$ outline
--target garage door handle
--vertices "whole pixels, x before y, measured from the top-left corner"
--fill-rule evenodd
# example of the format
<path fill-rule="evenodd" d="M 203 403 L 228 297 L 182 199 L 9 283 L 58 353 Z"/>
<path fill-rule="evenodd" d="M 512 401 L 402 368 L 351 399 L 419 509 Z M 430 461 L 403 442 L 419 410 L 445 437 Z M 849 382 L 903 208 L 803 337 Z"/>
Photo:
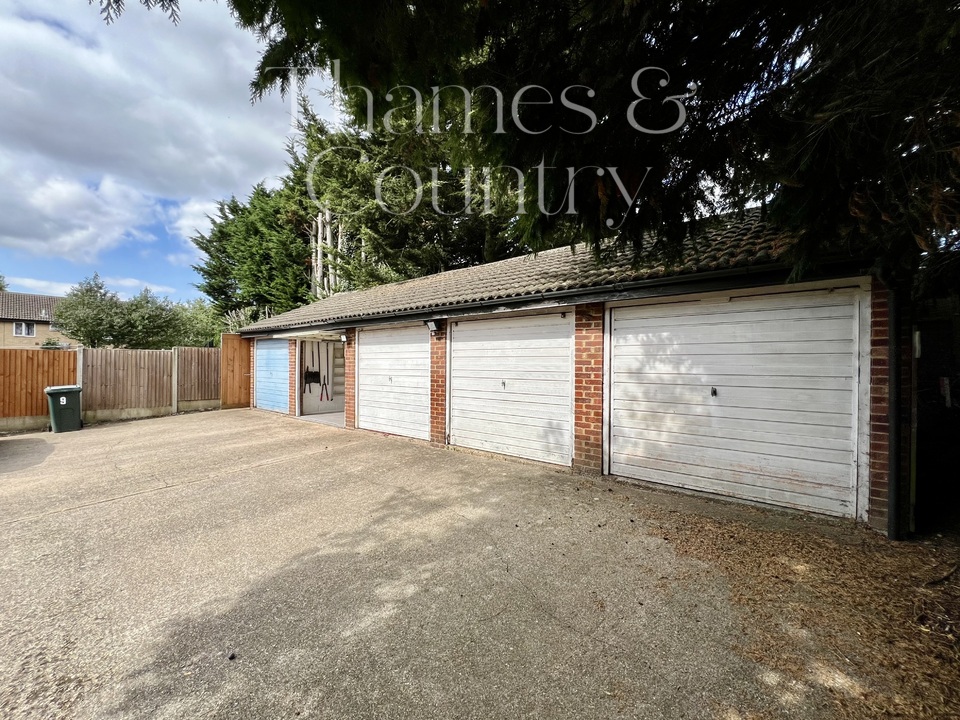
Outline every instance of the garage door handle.
<path fill-rule="evenodd" d="M 504 379 L 503 381 L 502 379 L 502 388 L 505 389 L 506 384 Z"/>
<path fill-rule="evenodd" d="M 711 396 L 713 397 L 717 397 L 718 393 L 717 389 L 716 387 L 712 387 L 711 390 Z"/>

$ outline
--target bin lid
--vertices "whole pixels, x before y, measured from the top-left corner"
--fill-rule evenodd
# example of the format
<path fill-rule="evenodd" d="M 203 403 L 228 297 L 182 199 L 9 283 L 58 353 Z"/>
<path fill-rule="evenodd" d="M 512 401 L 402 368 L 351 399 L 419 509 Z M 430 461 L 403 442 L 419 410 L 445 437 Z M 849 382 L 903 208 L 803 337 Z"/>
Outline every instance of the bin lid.
<path fill-rule="evenodd" d="M 45 388 L 45 393 L 49 394 L 53 393 L 64 392 L 82 392 L 82 386 L 78 385 L 63 385 L 61 386 L 50 386 Z"/>

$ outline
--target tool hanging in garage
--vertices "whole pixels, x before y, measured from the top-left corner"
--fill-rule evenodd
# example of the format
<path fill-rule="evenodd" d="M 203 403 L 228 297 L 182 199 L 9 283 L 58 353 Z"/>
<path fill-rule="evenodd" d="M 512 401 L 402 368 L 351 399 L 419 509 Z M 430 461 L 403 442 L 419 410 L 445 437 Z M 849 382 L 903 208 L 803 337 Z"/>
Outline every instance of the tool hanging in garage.
<path fill-rule="evenodd" d="M 331 369 L 333 364 L 332 349 L 328 347 L 326 351 L 320 349 L 319 353 L 326 352 L 326 358 L 325 367 L 321 368 L 319 362 L 321 356 L 318 352 L 318 343 L 310 343 L 310 358 L 308 364 L 306 356 L 306 350 L 304 349 L 303 363 L 306 367 L 303 377 L 303 383 L 305 392 L 312 394 L 312 385 L 319 384 L 319 401 L 332 401 L 332 394 L 328 379 L 328 375 L 326 371 Z"/>
<path fill-rule="evenodd" d="M 332 381 L 333 355 L 333 347 L 329 343 L 324 345 L 325 364 L 323 369 L 324 371 L 320 391 L 320 400 L 332 401 L 332 397 L 330 389 L 328 385 L 328 373 L 331 373 L 331 383 Z"/>
<path fill-rule="evenodd" d="M 307 369 L 304 374 L 304 385 L 307 389 L 307 392 L 312 394 L 312 390 L 310 386 L 314 384 L 321 384 L 321 396 L 325 382 L 325 377 L 321 374 L 319 370 Z M 311 353 L 310 368 L 317 368 L 316 345 L 311 342 L 310 347 Z"/>

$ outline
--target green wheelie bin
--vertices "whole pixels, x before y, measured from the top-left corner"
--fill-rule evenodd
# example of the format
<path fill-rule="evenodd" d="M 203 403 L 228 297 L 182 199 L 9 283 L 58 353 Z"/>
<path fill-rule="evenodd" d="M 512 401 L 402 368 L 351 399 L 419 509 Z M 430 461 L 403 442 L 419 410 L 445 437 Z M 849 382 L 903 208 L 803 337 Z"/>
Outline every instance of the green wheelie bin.
<path fill-rule="evenodd" d="M 46 387 L 45 392 L 48 398 L 52 431 L 56 433 L 80 430 L 82 426 L 80 398 L 82 388 L 78 385 L 67 385 Z"/>

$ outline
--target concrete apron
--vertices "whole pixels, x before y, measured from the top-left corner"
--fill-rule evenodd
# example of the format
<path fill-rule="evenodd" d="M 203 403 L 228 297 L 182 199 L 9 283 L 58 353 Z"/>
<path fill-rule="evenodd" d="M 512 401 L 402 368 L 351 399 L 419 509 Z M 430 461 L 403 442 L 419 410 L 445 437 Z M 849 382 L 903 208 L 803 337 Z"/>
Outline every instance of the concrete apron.
<path fill-rule="evenodd" d="M 636 514 L 639 491 L 612 483 L 583 481 L 564 471 L 430 448 L 425 444 L 361 432 L 345 431 L 262 412 L 235 410 L 99 426 L 75 433 L 0 438 L 0 542 L 4 550 L 0 612 L 0 717 L 139 718 L 446 718 L 745 717 L 785 710 L 762 678 L 765 670 L 737 654 L 744 621 L 730 603 L 725 581 L 704 565 L 678 557 Z M 791 717 L 821 717 L 827 698 L 813 693 L 790 708 Z"/>

